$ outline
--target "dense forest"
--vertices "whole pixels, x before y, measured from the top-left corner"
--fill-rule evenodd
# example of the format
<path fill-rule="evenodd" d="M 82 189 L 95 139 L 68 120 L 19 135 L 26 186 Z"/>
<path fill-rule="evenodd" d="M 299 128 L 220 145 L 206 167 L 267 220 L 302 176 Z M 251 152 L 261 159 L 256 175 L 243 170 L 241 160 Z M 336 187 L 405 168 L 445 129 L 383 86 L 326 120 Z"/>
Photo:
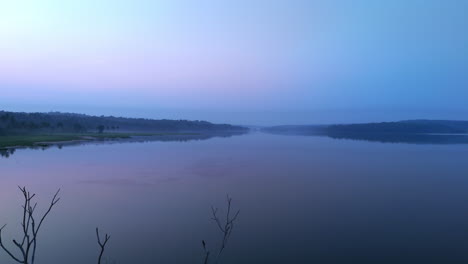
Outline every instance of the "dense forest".
<path fill-rule="evenodd" d="M 107 116 L 92 116 L 80 114 L 53 112 L 49 113 L 25 113 L 0 111 L 0 135 L 24 134 L 35 133 L 78 133 L 97 132 L 101 133 L 106 132 L 215 132 L 237 132 L 246 131 L 247 128 L 225 124 L 215 124 L 204 121 L 170 120 L 163 119 L 159 120 L 136 118 L 130 118 Z"/>

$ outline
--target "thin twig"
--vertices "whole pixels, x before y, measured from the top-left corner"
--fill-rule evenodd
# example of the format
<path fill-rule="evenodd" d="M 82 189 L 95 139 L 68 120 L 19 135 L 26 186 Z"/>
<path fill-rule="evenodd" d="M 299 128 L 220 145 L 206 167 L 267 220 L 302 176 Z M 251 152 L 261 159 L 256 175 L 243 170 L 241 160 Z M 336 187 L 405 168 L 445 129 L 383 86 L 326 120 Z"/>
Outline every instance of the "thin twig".
<path fill-rule="evenodd" d="M 204 264 L 208 264 L 209 260 L 210 251 L 208 251 L 206 247 L 206 243 L 203 239 L 202 242 L 202 243 L 205 254 Z"/>
<path fill-rule="evenodd" d="M 50 204 L 48 209 L 41 218 L 39 225 L 36 226 L 35 216 L 34 215 L 37 204 L 31 205 L 35 194 L 31 194 L 25 187 L 18 187 L 22 193 L 24 198 L 23 213 L 21 225 L 23 234 L 21 241 L 13 240 L 13 244 L 18 248 L 21 253 L 21 257 L 16 256 L 4 246 L 2 239 L 2 231 L 6 225 L 3 226 L 0 230 L 0 247 L 14 260 L 20 263 L 27 264 L 34 264 L 35 260 L 38 233 L 44 221 L 54 207 L 60 199 L 58 197 L 60 189 L 56 192 Z"/>
<path fill-rule="evenodd" d="M 105 234 L 104 241 L 105 242 L 101 242 L 101 238 L 99 233 L 99 229 L 97 228 L 96 227 L 96 232 L 98 243 L 101 249 L 100 252 L 100 254 L 98 258 L 98 264 L 101 264 L 101 260 L 104 252 L 105 251 L 105 247 L 110 238 L 111 237 L 107 234 Z"/>
<path fill-rule="evenodd" d="M 232 199 L 228 194 L 227 199 L 227 209 L 225 222 L 221 220 L 218 215 L 218 208 L 211 206 L 212 215 L 212 219 L 216 224 L 216 225 L 221 232 L 223 236 L 222 237 L 221 243 L 219 247 L 215 261 L 215 263 L 218 263 L 222 253 L 226 247 L 228 241 L 234 227 L 234 223 L 237 219 L 240 212 L 239 209 L 232 217 Z M 203 243 L 206 255 L 205 260 L 205 264 L 209 263 L 208 262 L 208 257 L 209 253 L 205 247 L 205 243 Z"/>
<path fill-rule="evenodd" d="M 6 226 L 6 224 L 0 228 L 0 245 L 1 247 L 11 258 L 20 263 L 24 263 L 26 262 L 22 261 L 11 253 L 4 245 L 2 239 L 2 232 L 3 230 Z"/>

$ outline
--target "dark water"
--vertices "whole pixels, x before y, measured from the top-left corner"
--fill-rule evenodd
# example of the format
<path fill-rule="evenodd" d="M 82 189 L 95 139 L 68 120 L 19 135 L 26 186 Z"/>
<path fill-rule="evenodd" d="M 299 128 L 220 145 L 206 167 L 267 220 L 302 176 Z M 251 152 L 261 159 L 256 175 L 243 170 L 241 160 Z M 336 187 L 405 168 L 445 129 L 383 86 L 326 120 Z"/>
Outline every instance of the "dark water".
<path fill-rule="evenodd" d="M 210 205 L 223 207 L 225 195 L 230 194 L 234 199 L 234 207 L 242 210 L 222 263 L 468 263 L 468 146 L 461 144 L 396 144 L 302 136 L 287 136 L 253 133 L 248 135 L 197 141 L 86 145 L 42 150 L 18 150 L 8 158 L 0 158 L 0 223 L 8 223 L 4 240 L 20 232 L 21 195 L 16 186 L 25 185 L 38 194 L 40 205 L 45 205 L 57 188 L 62 188 L 62 199 L 45 224 L 39 243 L 37 264 L 75 264 L 94 263 L 98 252 L 94 229 L 98 226 L 112 235 L 106 254 L 114 263 L 203 263 L 201 240 L 205 239 L 210 247 L 221 240 L 215 226 L 210 219 Z M 0 251 L 0 263 L 13 263 Z"/>

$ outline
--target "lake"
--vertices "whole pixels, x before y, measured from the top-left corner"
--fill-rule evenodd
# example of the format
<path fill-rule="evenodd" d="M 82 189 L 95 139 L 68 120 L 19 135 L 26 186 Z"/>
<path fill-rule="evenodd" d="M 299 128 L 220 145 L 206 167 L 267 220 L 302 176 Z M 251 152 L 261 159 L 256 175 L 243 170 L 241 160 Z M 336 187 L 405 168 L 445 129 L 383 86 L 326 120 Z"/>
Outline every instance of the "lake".
<path fill-rule="evenodd" d="M 233 207 L 241 211 L 222 259 L 222 263 L 424 263 L 468 263 L 468 144 L 422 144 L 384 143 L 313 136 L 276 135 L 254 132 L 246 135 L 190 141 L 161 141 L 114 144 L 89 144 L 42 150 L 20 149 L 8 158 L 0 158 L 0 226 L 9 223 L 4 232 L 4 243 L 11 247 L 11 237 L 19 235 L 22 197 L 17 185 L 26 186 L 37 195 L 40 210 L 44 210 L 56 190 L 61 187 L 61 200 L 46 221 L 39 237 L 37 264 L 73 264 L 96 263 L 99 248 L 96 241 L 95 227 L 112 235 L 105 253 L 110 263 L 134 264 L 175 263 L 203 263 L 202 239 L 210 249 L 220 244 L 221 236 L 211 218 L 211 205 L 224 209 L 227 193 L 233 198 Z M 0 263 L 13 263 L 4 252 L 0 252 Z"/>

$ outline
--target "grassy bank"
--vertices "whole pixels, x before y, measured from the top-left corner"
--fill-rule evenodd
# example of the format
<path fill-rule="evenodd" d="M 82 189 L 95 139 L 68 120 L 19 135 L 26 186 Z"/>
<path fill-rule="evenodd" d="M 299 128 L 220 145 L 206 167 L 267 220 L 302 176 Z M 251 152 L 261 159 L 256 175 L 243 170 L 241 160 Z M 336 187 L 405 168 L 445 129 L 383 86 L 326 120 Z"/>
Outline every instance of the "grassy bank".
<path fill-rule="evenodd" d="M 75 140 L 79 140 L 80 138 L 79 136 L 69 135 L 20 135 L 18 136 L 0 136 L 0 148 L 4 148 L 18 146 L 28 147 L 29 146 L 35 146 L 39 142 L 63 142 Z"/>
<path fill-rule="evenodd" d="M 100 134 L 96 133 L 86 133 L 84 134 L 61 134 L 39 135 L 24 135 L 4 136 L 0 136 L 0 148 L 19 147 L 29 147 L 45 145 L 55 143 L 64 143 L 74 141 L 87 141 L 113 139 L 126 139 L 130 138 L 134 136 L 167 136 L 194 135 L 198 135 L 193 133 L 104 133 Z"/>

